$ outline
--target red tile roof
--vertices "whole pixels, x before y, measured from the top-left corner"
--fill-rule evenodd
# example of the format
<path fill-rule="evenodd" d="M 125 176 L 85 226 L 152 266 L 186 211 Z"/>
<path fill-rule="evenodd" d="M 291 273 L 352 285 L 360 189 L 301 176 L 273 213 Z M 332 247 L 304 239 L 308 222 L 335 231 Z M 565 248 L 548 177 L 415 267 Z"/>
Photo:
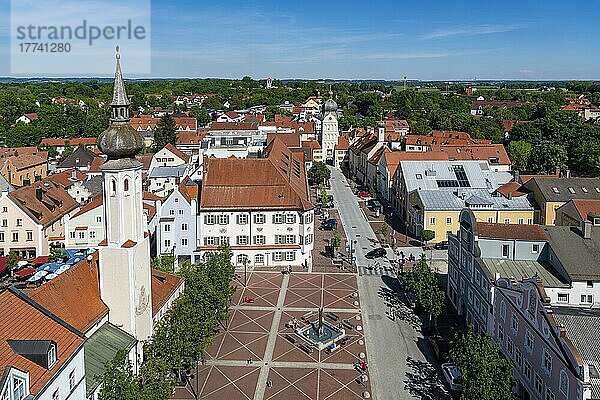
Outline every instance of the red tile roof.
<path fill-rule="evenodd" d="M 60 147 L 65 146 L 67 142 L 74 147 L 81 145 L 87 146 L 96 145 L 96 138 L 90 137 L 85 137 L 81 138 L 46 138 L 42 139 L 40 145 L 56 147 Z"/>
<path fill-rule="evenodd" d="M 297 160 L 292 153 L 279 138 L 275 138 L 267 147 L 264 153 L 267 158 L 255 159 L 238 159 L 234 157 L 225 159 L 210 158 L 206 159 L 204 180 L 200 195 L 200 207 L 216 209 L 246 208 L 285 209 L 297 209 L 306 210 L 314 208 L 309 199 L 305 172 L 303 163 Z"/>
<path fill-rule="evenodd" d="M 173 295 L 184 283 L 183 279 L 175 275 L 154 269 L 151 269 L 152 311 L 154 317 Z"/>
<path fill-rule="evenodd" d="M 98 252 L 92 256 L 92 262 L 84 259 L 50 281 L 27 293 L 28 296 L 58 317 L 81 332 L 85 332 L 106 315 L 110 311 L 100 296 L 98 270 Z"/>
<path fill-rule="evenodd" d="M 582 220 L 588 220 L 588 214 L 592 214 L 600 217 L 600 199 L 572 199 L 573 204 L 575 207 L 579 215 Z"/>
<path fill-rule="evenodd" d="M 63 187 L 49 180 L 36 182 L 29 186 L 18 189 L 8 194 L 9 198 L 29 216 L 37 223 L 45 227 L 49 226 L 60 219 L 68 213 L 76 209 L 79 205 L 68 193 Z M 41 201 L 38 197 L 38 188 L 41 192 Z"/>
<path fill-rule="evenodd" d="M 68 188 L 78 181 L 84 181 L 87 177 L 87 175 L 79 171 L 75 168 L 71 168 L 61 172 L 52 174 L 48 176 L 45 180 L 49 180 L 60 185 L 64 188 Z M 73 172 L 76 174 L 73 177 Z"/>
<path fill-rule="evenodd" d="M 503 224 L 495 223 L 477 222 L 477 235 L 481 238 L 493 238 L 519 240 L 531 240 L 544 241 L 548 239 L 541 226 L 537 225 L 515 224 Z"/>
<path fill-rule="evenodd" d="M 344 150 L 348 150 L 350 146 L 350 142 L 348 137 L 343 135 L 342 135 L 338 137 L 338 139 L 337 143 L 335 147 L 335 150 L 339 150 L 343 151 Z"/>
<path fill-rule="evenodd" d="M 47 158 L 43 158 L 36 154 L 18 154 L 20 155 L 1 159 L 3 163 L 10 161 L 11 164 L 18 170 L 26 169 L 47 163 Z"/>
<path fill-rule="evenodd" d="M 529 191 L 519 183 L 514 181 L 510 181 L 498 187 L 496 191 L 501 194 L 508 199 L 509 196 L 514 197 L 518 197 L 526 195 Z"/>
<path fill-rule="evenodd" d="M 0 369 L 4 370 L 10 366 L 29 373 L 30 385 L 30 393 L 35 396 L 76 352 L 81 349 L 85 339 L 70 327 L 60 322 L 40 309 L 27 299 L 16 293 L 12 289 L 0 292 Z M 8 343 L 7 340 L 53 340 L 56 344 L 58 362 L 49 370 L 14 352 Z"/>
<path fill-rule="evenodd" d="M 493 164 L 492 160 L 497 159 L 497 164 L 504 165 L 511 165 L 511 162 L 505 149 L 502 144 L 468 144 L 464 145 L 436 145 L 432 146 L 432 150 L 436 150 L 448 153 L 448 158 L 451 160 L 484 160 Z"/>
<path fill-rule="evenodd" d="M 189 162 L 189 155 L 176 148 L 173 144 L 169 143 L 163 148 L 169 151 L 176 156 L 181 159 L 186 163 Z"/>

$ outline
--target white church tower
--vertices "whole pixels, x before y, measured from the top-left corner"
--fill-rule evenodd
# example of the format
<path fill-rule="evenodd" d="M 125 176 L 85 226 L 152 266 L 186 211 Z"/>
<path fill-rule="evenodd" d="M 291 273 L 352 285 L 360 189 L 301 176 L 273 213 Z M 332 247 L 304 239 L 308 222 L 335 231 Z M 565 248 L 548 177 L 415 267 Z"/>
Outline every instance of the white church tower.
<path fill-rule="evenodd" d="M 125 91 L 120 64 L 119 48 L 117 46 L 116 66 L 110 123 L 109 127 L 98 137 L 98 146 L 109 159 L 100 167 L 103 179 L 103 200 L 106 241 L 99 251 L 100 265 L 99 269 L 101 298 L 109 308 L 109 321 L 132 335 L 141 342 L 149 339 L 153 331 L 153 325 L 151 301 L 151 275 L 149 241 L 144 228 L 142 180 L 142 164 L 134 157 L 143 147 L 143 136 L 129 125 L 129 101 Z"/>
<path fill-rule="evenodd" d="M 323 108 L 321 124 L 321 129 L 320 142 L 324 159 L 329 163 L 335 165 L 335 147 L 338 142 L 339 134 L 338 117 L 337 113 L 338 107 L 337 103 L 333 99 L 333 94 L 331 90 L 329 92 L 329 99 L 324 103 Z"/>

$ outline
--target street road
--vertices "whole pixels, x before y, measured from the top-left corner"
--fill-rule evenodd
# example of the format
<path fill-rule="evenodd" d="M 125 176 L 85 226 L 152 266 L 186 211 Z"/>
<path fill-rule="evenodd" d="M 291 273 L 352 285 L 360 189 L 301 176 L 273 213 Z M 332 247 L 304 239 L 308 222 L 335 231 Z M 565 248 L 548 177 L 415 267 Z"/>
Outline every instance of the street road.
<path fill-rule="evenodd" d="M 373 398 L 379 400 L 426 398 L 445 399 L 450 398 L 442 384 L 435 368 L 425 360 L 429 349 L 420 332 L 420 320 L 399 300 L 397 282 L 389 269 L 389 261 L 385 259 L 378 259 L 379 263 L 386 269 L 380 274 L 367 274 L 357 278 L 361 303 Z M 357 198 L 352 192 L 346 179 L 339 170 L 331 168 L 331 192 L 348 240 L 356 241 L 356 263 L 359 268 L 373 264 L 373 260 L 366 260 L 365 255 L 369 250 L 379 247 L 376 236 L 357 202 Z M 402 248 L 406 256 L 413 254 L 418 257 L 421 253 L 420 248 Z M 395 259 L 392 251 L 388 249 L 388 258 Z M 434 259 L 439 258 L 436 252 Z"/>

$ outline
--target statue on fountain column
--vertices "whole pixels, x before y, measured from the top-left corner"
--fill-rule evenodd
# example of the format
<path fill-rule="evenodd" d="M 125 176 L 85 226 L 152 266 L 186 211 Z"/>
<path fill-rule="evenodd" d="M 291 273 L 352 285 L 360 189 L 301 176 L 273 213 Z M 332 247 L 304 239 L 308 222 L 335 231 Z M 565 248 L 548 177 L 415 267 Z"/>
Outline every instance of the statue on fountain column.
<path fill-rule="evenodd" d="M 319 336 L 322 336 L 323 334 L 323 307 L 319 308 L 319 319 L 318 332 Z"/>

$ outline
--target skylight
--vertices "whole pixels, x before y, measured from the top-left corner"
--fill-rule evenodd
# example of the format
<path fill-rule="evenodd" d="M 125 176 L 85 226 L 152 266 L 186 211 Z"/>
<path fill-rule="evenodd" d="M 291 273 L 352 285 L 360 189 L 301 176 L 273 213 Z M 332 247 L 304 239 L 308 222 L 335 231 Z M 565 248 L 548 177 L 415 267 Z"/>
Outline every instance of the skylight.
<path fill-rule="evenodd" d="M 552 190 L 554 193 L 558 194 L 560 193 L 558 189 L 559 188 L 553 187 Z"/>
<path fill-rule="evenodd" d="M 584 193 L 588 193 L 588 189 L 585 187 L 583 187 L 581 188 Z"/>
<path fill-rule="evenodd" d="M 568 188 L 568 189 L 571 194 L 575 194 L 575 189 L 571 187 Z"/>

